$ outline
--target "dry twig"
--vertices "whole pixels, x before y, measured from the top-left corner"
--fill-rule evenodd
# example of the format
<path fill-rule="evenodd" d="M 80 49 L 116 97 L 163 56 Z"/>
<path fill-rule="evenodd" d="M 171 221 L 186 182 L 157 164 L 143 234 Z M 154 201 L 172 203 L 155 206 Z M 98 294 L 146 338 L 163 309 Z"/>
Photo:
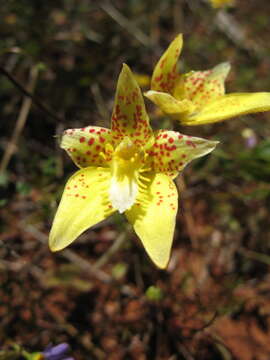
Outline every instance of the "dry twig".
<path fill-rule="evenodd" d="M 33 104 L 39 108 L 40 110 L 44 112 L 50 117 L 58 122 L 64 122 L 62 121 L 64 120 L 59 117 L 46 106 L 35 97 L 30 91 L 26 89 L 7 71 L 2 67 L 0 65 L 0 73 L 1 73 L 8 78 L 19 91 L 26 97 L 31 99 Z"/>
<path fill-rule="evenodd" d="M 93 266 L 94 269 L 98 269 L 104 265 L 111 257 L 114 254 L 121 248 L 123 244 L 126 240 L 129 234 L 128 230 L 124 231 L 123 231 L 114 242 L 110 248 L 99 258 Z"/>
<path fill-rule="evenodd" d="M 12 156 L 16 150 L 16 145 L 22 131 L 24 127 L 32 104 L 32 100 L 30 96 L 25 96 L 19 113 L 13 133 L 2 158 L 0 166 L 0 173 L 4 172 L 6 169 Z M 35 66 L 31 68 L 30 74 L 29 83 L 27 87 L 27 92 L 32 92 L 35 87 L 38 75 L 38 68 Z"/>
<path fill-rule="evenodd" d="M 145 46 L 149 46 L 150 45 L 150 41 L 149 37 L 144 34 L 134 23 L 127 18 L 109 2 L 108 1 L 104 1 L 99 4 L 99 5 L 101 9 L 105 12 L 113 19 L 122 27 L 128 32 L 136 38 L 139 42 Z"/>

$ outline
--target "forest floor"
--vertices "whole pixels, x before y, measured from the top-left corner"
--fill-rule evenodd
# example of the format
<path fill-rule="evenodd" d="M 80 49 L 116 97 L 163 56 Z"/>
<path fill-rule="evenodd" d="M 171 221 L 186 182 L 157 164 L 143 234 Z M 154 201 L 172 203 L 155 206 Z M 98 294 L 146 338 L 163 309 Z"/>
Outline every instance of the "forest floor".
<path fill-rule="evenodd" d="M 151 263 L 134 232 L 130 229 L 124 216 L 115 215 L 87 231 L 69 247 L 61 252 L 51 253 L 47 245 L 49 230 L 66 180 L 77 168 L 59 146 L 58 136 L 64 129 L 92 125 L 109 127 L 116 82 L 122 63 L 126 63 L 137 73 L 141 86 L 146 90 L 154 65 L 177 33 L 184 33 L 184 46 L 179 66 L 184 71 L 208 69 L 227 60 L 233 65 L 226 84 L 227 92 L 270 91 L 269 1 L 237 0 L 233 8 L 215 10 L 205 1 L 164 0 L 159 2 L 136 0 L 97 1 L 89 0 L 51 1 L 7 0 L 1 16 L 0 99 L 1 128 L 0 137 L 1 166 L 0 185 L 0 350 L 6 351 L 16 343 L 29 351 L 40 351 L 50 344 L 69 343 L 75 360 L 99 359 L 114 360 L 128 359 L 187 360 L 223 359 L 270 360 L 270 236 L 269 217 L 270 195 L 270 113 L 245 116 L 216 124 L 196 127 L 184 127 L 170 122 L 145 100 L 154 127 L 171 127 L 186 134 L 219 140 L 221 145 L 210 156 L 193 162 L 176 180 L 180 194 L 176 228 L 171 260 L 167 270 L 159 270 Z M 43 110 L 33 104 L 5 74 L 3 69 L 47 107 Z"/>

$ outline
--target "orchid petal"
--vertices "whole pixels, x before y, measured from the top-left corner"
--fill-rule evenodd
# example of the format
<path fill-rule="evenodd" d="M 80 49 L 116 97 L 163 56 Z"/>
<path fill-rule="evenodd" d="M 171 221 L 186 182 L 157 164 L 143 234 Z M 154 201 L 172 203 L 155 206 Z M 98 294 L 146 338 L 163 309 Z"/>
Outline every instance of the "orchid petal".
<path fill-rule="evenodd" d="M 160 268 L 165 268 L 168 263 L 172 244 L 175 225 L 175 221 L 178 204 L 178 196 L 176 186 L 170 178 L 164 174 L 151 174 L 148 179 L 150 182 L 145 192 L 141 192 L 132 208 L 125 213 L 129 222 L 133 225 L 134 229 L 141 241 L 147 253 L 156 266 Z"/>
<path fill-rule="evenodd" d="M 146 92 L 144 95 L 148 98 L 154 103 L 166 114 L 175 119 L 184 118 L 188 114 L 194 111 L 195 107 L 191 101 L 186 99 L 180 100 L 178 100 L 171 95 L 167 93 L 155 91 L 149 90 L 151 91 Z"/>
<path fill-rule="evenodd" d="M 184 84 L 185 97 L 193 102 L 195 106 L 199 108 L 204 107 L 208 103 L 213 100 L 225 94 L 224 82 L 230 70 L 230 64 L 226 62 L 218 65 L 213 68 L 213 69 L 205 71 L 198 71 L 192 72 L 183 76 Z M 175 93 L 175 97 L 179 99 L 179 95 L 176 87 Z"/>
<path fill-rule="evenodd" d="M 124 64 L 121 72 L 118 81 L 112 118 L 112 125 L 113 139 L 119 143 L 127 135 L 136 145 L 145 146 L 154 137 L 149 123 L 149 119 L 146 111 L 143 98 L 139 87 L 131 71 L 128 66 Z"/>
<path fill-rule="evenodd" d="M 156 132 L 156 140 L 152 148 L 148 152 L 152 161 L 152 165 L 151 165 L 155 172 L 162 172 L 174 178 L 177 172 L 181 171 L 189 162 L 196 158 L 201 157 L 213 151 L 218 143 L 217 141 L 211 141 L 201 138 L 188 136 L 172 131 L 160 130 Z"/>
<path fill-rule="evenodd" d="M 53 225 L 49 237 L 49 246 L 52 251 L 57 251 L 63 249 L 76 239 L 82 232 L 111 215 L 116 210 L 112 206 L 108 198 L 108 191 L 110 176 L 110 169 L 89 167 L 77 171 L 67 182 L 61 201 L 54 219 Z"/>
<path fill-rule="evenodd" d="M 268 111 L 270 110 L 270 93 L 264 92 L 259 92 L 257 93 L 234 93 L 222 96 L 215 100 L 207 104 L 198 112 L 193 114 L 183 121 L 183 125 L 184 124 L 192 126 L 210 123 L 214 123 L 245 114 L 261 112 Z"/>
<path fill-rule="evenodd" d="M 171 93 L 175 87 L 175 83 L 177 79 L 176 67 L 179 56 L 182 49 L 183 41 L 182 34 L 179 34 L 171 43 L 167 49 L 161 57 L 154 69 L 151 82 L 151 89 L 153 90 L 166 92 Z"/>
<path fill-rule="evenodd" d="M 79 168 L 84 168 L 90 166 L 105 166 L 110 161 L 111 155 L 110 149 L 108 149 L 108 144 L 112 144 L 112 139 L 111 130 L 105 128 L 93 126 L 87 126 L 89 127 L 74 129 L 69 129 L 65 131 L 62 137 L 61 142 L 61 148 L 65 149 L 70 157 Z"/>

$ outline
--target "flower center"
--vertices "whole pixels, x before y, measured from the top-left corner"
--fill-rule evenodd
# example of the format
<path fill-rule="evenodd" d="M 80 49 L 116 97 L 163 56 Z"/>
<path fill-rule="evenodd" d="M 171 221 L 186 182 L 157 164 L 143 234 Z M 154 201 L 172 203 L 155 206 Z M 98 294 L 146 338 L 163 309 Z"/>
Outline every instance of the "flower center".
<path fill-rule="evenodd" d="M 110 190 L 110 199 L 113 206 L 119 210 L 119 212 L 123 212 L 132 206 L 138 193 L 139 176 L 146 164 L 146 154 L 143 149 L 138 148 L 128 137 L 125 137 L 113 152 L 111 163 L 111 174 L 112 174 Z"/>
<path fill-rule="evenodd" d="M 126 172 L 135 171 L 139 169 L 139 168 L 143 166 L 143 162 L 145 155 L 144 151 L 139 149 L 138 148 L 128 137 L 125 137 L 122 142 L 118 145 L 114 152 L 113 157 L 112 166 L 113 170 L 116 170 Z"/>

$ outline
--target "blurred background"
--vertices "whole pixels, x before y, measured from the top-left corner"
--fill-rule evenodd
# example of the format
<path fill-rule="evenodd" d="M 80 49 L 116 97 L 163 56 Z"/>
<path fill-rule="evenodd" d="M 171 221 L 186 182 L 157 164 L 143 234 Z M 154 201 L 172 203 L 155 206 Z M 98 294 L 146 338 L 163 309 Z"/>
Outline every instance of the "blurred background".
<path fill-rule="evenodd" d="M 48 233 L 66 180 L 77 168 L 59 146 L 59 135 L 64 129 L 93 125 L 109 127 L 116 83 L 122 63 L 126 62 L 136 73 L 141 85 L 146 91 L 154 65 L 177 33 L 184 32 L 184 46 L 179 64 L 182 71 L 205 70 L 227 60 L 233 66 L 226 83 L 227 92 L 270 91 L 270 46 L 269 1 L 236 0 L 234 7 L 213 9 L 207 1 L 193 0 L 117 0 L 113 1 L 75 0 L 40 1 L 7 0 L 1 3 L 0 42 L 0 215 L 0 359 L 18 359 L 7 354 L 16 344 L 30 352 L 43 350 L 50 344 L 69 343 L 74 359 L 142 360 L 211 359 L 266 360 L 270 358 L 270 236 L 269 217 L 270 195 L 270 113 L 247 116 L 212 125 L 186 127 L 170 122 L 145 99 L 154 127 L 173 128 L 186 134 L 219 140 L 221 144 L 210 156 L 194 161 L 176 181 L 181 195 L 171 261 L 166 271 L 160 271 L 151 263 L 137 238 L 123 216 L 116 215 L 87 231 L 66 250 L 52 254 L 47 247 Z M 35 95 L 34 105 L 24 94 L 24 89 Z"/>

